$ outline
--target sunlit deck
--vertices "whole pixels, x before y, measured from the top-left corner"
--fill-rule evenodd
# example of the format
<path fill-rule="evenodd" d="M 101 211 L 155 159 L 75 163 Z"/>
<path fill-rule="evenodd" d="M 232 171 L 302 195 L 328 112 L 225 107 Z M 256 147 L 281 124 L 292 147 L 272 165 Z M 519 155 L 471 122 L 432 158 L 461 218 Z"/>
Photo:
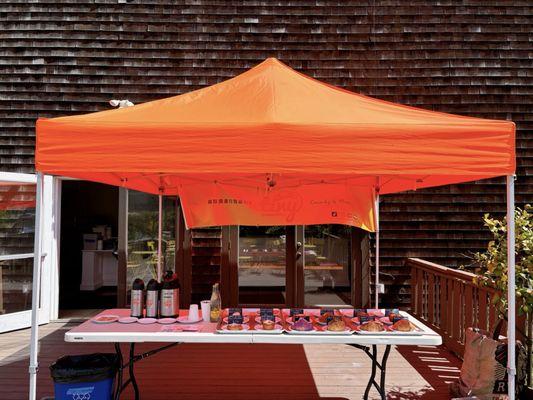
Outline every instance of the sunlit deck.
<path fill-rule="evenodd" d="M 370 371 L 370 363 L 363 352 L 344 345 L 195 345 L 178 346 L 136 364 L 136 374 L 139 380 L 142 397 L 149 399 L 256 399 L 361 399 Z M 389 359 L 387 379 L 389 399 L 449 399 L 447 383 L 458 378 L 461 361 L 442 347 L 401 347 L 394 348 Z M 28 391 L 28 377 L 29 329 L 0 335 L 0 399 L 26 399 Z M 87 344 L 65 343 L 63 337 L 65 331 L 73 327 L 73 323 L 56 322 L 41 327 L 40 369 L 38 379 L 38 399 L 53 395 L 52 381 L 49 377 L 48 366 L 61 355 L 95 352 L 113 352 L 112 344 Z M 157 347 L 157 343 L 137 346 L 139 351 Z M 130 390 L 124 398 L 131 398 Z M 377 393 L 373 392 L 372 398 L 377 398 Z"/>

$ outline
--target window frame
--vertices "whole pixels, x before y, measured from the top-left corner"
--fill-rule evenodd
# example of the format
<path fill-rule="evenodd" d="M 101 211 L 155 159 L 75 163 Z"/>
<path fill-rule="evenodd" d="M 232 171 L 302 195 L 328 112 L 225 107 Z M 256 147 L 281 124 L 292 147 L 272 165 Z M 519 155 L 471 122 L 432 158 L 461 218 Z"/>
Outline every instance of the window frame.
<path fill-rule="evenodd" d="M 52 288 L 48 287 L 46 283 L 50 281 L 50 258 L 47 253 L 53 248 L 48 249 L 47 246 L 53 243 L 44 243 L 42 253 L 41 278 L 39 292 L 39 324 L 50 322 L 50 304 Z M 0 333 L 29 327 L 31 324 L 31 317 L 32 311 L 31 307 L 27 310 L 23 310 L 10 312 L 0 315 Z M 52 196 L 52 190 L 51 179 L 43 179 L 42 185 L 43 195 L 43 200 L 41 204 L 46 206 L 41 208 L 42 218 L 42 230 L 40 240 L 43 244 L 43 238 L 49 233 L 47 228 L 52 226 L 50 219 L 52 211 L 45 207 L 51 205 Z M 37 185 L 37 176 L 33 174 L 5 172 L 0 170 L 0 182 L 15 185 Z M 0 255 L 0 261 L 25 260 L 34 258 L 35 252 L 29 253 L 20 253 Z M 32 271 L 32 291 L 34 277 Z M 44 202 L 48 199 L 48 204 Z"/>

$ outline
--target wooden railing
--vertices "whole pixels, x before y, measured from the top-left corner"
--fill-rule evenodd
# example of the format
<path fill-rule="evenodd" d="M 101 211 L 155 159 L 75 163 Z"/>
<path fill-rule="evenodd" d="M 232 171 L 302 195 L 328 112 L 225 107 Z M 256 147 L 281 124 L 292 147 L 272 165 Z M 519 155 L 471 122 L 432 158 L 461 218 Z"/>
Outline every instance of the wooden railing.
<path fill-rule="evenodd" d="M 406 262 L 406 266 L 411 269 L 411 312 L 441 335 L 445 346 L 462 357 L 464 350 L 464 332 L 467 327 L 476 327 L 492 333 L 498 321 L 497 309 L 490 303 L 497 291 L 491 288 L 477 287 L 473 282 L 474 274 L 465 271 L 457 270 L 419 259 L 410 258 Z M 517 339 L 527 344 L 526 335 L 531 337 L 531 327 L 532 315 L 517 317 Z"/>

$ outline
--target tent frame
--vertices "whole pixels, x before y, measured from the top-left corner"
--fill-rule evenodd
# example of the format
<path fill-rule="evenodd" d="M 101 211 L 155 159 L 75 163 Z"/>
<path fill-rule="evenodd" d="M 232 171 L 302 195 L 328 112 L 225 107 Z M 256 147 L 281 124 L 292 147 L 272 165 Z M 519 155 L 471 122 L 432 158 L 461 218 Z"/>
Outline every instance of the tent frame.
<path fill-rule="evenodd" d="M 516 287 L 515 276 L 515 218 L 514 175 L 507 175 L 506 180 L 507 228 L 507 253 L 508 275 L 508 323 L 507 327 L 508 347 L 508 358 L 507 362 L 508 378 L 508 400 L 515 400 L 515 377 L 516 373 L 515 356 L 516 324 L 515 291 Z M 38 322 L 42 260 L 42 209 L 43 173 L 37 172 L 37 178 L 35 220 L 34 254 L 32 300 L 32 317 L 29 370 L 29 400 L 36 400 L 37 373 L 39 368 L 38 363 L 38 334 L 39 329 Z M 376 221 L 375 300 L 376 309 L 379 304 L 379 243 L 379 186 L 376 190 L 375 215 Z M 160 193 L 159 198 L 158 257 L 158 277 L 161 278 L 162 200 L 162 196 Z"/>
<path fill-rule="evenodd" d="M 380 265 L 379 261 L 380 249 L 380 231 L 379 204 L 380 199 L 379 192 L 379 188 L 376 188 L 375 211 L 375 285 L 374 289 L 375 299 L 375 309 L 379 309 L 380 277 L 379 279 L 380 272 Z"/>
<path fill-rule="evenodd" d="M 163 207 L 163 198 L 162 194 L 159 194 L 158 199 L 158 236 L 157 259 L 157 279 L 160 283 L 162 279 L 162 229 Z"/>
<path fill-rule="evenodd" d="M 39 308 L 41 275 L 42 269 L 42 220 L 43 174 L 39 172 L 37 173 L 36 190 L 35 223 L 34 242 L 34 255 L 33 270 L 32 293 L 32 307 L 31 330 L 30 352 L 29 375 L 30 373 L 29 388 L 29 399 L 36 400 L 37 373 L 39 368 L 38 363 Z"/>

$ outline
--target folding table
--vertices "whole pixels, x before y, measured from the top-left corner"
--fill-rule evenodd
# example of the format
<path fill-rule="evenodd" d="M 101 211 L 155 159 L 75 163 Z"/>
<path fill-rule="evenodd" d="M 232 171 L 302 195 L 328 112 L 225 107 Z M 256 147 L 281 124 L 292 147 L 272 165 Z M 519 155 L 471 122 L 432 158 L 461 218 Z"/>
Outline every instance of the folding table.
<path fill-rule="evenodd" d="M 114 343 L 120 364 L 116 386 L 115 399 L 119 399 L 122 392 L 131 383 L 137 400 L 141 397 L 134 372 L 134 363 L 140 360 L 181 343 L 236 343 L 293 344 L 346 344 L 362 350 L 372 360 L 372 368 L 363 399 L 367 399 L 372 386 L 376 388 L 382 399 L 386 399 L 385 384 L 387 361 L 392 345 L 442 345 L 442 338 L 438 334 L 404 311 L 400 312 L 421 329 L 421 333 L 417 335 L 394 333 L 359 334 L 355 333 L 350 335 L 326 334 L 313 335 L 305 334 L 266 334 L 259 331 L 250 331 L 246 333 L 226 334 L 216 333 L 216 323 L 201 322 L 194 325 L 198 327 L 198 332 L 168 331 L 172 329 L 178 329 L 182 324 L 165 325 L 157 324 L 143 325 L 138 323 L 128 324 L 122 324 L 117 322 L 109 324 L 97 324 L 89 320 L 74 328 L 65 334 L 65 342 L 83 342 Z M 135 344 L 147 342 L 169 343 L 160 347 L 142 354 L 135 354 Z M 110 309 L 99 314 L 116 315 L 122 317 L 129 315 L 129 309 Z M 128 361 L 124 363 L 120 343 L 129 343 L 129 352 Z M 377 345 L 386 346 L 380 360 Z M 123 382 L 123 370 L 128 368 L 129 376 L 127 381 Z M 182 310 L 179 315 L 186 315 L 188 311 Z M 379 380 L 375 377 L 379 370 Z"/>

